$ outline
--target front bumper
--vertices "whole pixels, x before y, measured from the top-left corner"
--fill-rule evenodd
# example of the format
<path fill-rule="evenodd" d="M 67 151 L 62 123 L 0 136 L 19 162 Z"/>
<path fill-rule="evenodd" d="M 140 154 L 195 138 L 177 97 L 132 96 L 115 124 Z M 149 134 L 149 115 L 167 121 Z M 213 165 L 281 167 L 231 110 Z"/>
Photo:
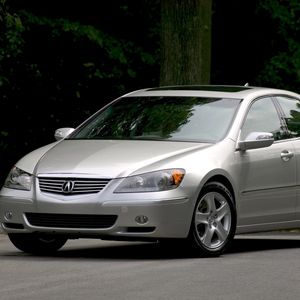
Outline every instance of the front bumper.
<path fill-rule="evenodd" d="M 188 197 L 178 196 L 173 191 L 169 195 L 164 192 L 160 194 L 156 193 L 155 197 L 150 198 L 149 194 L 133 195 L 113 195 L 110 200 L 106 200 L 105 193 L 99 197 L 99 195 L 95 195 L 87 197 L 60 197 L 41 194 L 31 195 L 34 197 L 23 197 L 22 192 L 3 189 L 0 198 L 0 220 L 2 229 L 7 233 L 31 233 L 35 232 L 61 234 L 71 237 L 94 237 L 115 239 L 122 238 L 185 238 L 188 234 L 190 227 L 193 210 L 193 205 Z M 97 216 L 104 216 L 111 215 L 116 216 L 116 221 L 104 228 L 91 228 L 87 225 L 83 226 L 73 222 L 79 214 L 87 219 Z M 59 216 L 67 219 L 71 218 L 73 223 L 70 225 L 53 225 L 48 223 L 44 224 L 32 222 L 28 217 L 29 213 L 40 214 L 43 218 L 47 213 L 47 216 Z"/>

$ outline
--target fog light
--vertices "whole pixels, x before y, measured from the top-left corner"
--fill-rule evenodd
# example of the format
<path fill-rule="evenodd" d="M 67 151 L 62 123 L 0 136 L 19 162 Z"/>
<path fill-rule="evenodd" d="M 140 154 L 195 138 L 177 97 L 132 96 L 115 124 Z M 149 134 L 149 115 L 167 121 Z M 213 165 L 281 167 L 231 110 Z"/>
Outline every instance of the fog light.
<path fill-rule="evenodd" d="M 11 220 L 13 216 L 13 213 L 9 211 L 5 212 L 4 216 L 6 220 Z"/>
<path fill-rule="evenodd" d="M 135 221 L 139 224 L 144 224 L 148 222 L 148 217 L 147 216 L 139 215 L 141 216 L 137 216 L 135 219 Z"/>

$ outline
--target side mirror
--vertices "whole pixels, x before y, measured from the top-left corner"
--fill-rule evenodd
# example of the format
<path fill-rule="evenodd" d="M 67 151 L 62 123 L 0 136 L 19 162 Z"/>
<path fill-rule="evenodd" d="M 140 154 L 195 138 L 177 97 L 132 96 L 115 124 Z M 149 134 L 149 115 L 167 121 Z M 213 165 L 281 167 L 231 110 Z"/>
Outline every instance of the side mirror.
<path fill-rule="evenodd" d="M 248 135 L 244 141 L 240 141 L 238 144 L 238 149 L 236 150 L 244 151 L 252 149 L 256 149 L 268 147 L 272 145 L 274 141 L 274 137 L 272 133 L 264 132 L 253 132 Z"/>
<path fill-rule="evenodd" d="M 60 140 L 65 138 L 75 130 L 74 128 L 60 128 L 56 130 L 54 136 L 56 140 Z"/>

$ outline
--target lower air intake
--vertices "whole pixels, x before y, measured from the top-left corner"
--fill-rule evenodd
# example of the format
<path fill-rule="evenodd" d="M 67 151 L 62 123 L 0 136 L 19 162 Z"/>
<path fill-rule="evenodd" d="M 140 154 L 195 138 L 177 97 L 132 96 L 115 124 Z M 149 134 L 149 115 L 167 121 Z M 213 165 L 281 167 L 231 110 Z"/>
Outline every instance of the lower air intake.
<path fill-rule="evenodd" d="M 26 213 L 26 217 L 29 223 L 33 226 L 43 227 L 50 228 L 57 228 L 82 229 L 80 228 L 87 229 L 103 229 L 112 227 L 115 223 L 117 219 L 117 215 L 91 215 L 69 214 L 59 214 L 37 213 Z"/>

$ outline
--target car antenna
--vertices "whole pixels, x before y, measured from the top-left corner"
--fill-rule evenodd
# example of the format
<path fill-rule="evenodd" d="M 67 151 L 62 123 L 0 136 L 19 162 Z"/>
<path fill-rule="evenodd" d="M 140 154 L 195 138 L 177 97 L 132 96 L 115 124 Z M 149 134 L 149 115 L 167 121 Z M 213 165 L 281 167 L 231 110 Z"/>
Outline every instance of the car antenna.
<path fill-rule="evenodd" d="M 249 86 L 249 85 L 248 81 L 247 83 L 245 83 L 244 87 L 245 85 L 245 87 Z"/>

